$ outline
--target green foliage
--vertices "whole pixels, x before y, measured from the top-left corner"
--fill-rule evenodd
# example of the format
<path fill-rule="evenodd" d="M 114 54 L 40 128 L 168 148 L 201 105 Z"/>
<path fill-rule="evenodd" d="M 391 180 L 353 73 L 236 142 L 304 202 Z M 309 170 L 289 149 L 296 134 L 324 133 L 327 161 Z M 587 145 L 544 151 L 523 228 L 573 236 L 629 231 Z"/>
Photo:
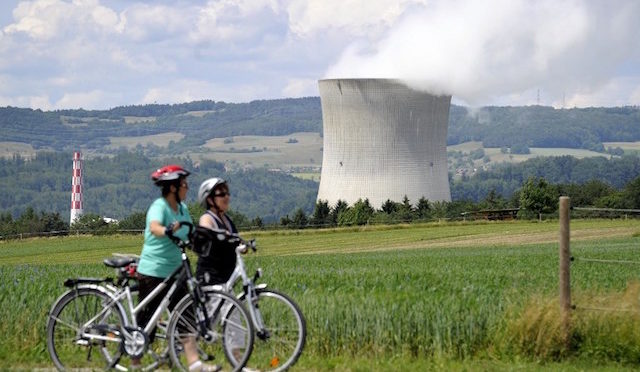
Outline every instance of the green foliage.
<path fill-rule="evenodd" d="M 506 164 L 484 172 L 480 172 L 474 176 L 455 180 L 450 176 L 452 200 L 470 200 L 478 202 L 484 200 L 491 190 L 507 199 L 511 198 L 516 191 L 521 188 L 529 177 L 541 177 L 553 184 L 583 184 L 595 180 L 608 184 L 617 189 L 623 188 L 626 184 L 640 175 L 640 156 L 624 156 L 620 158 L 607 159 L 603 157 L 599 157 L 579 159 L 569 156 L 543 157 L 531 159 L 517 164 Z"/>
<path fill-rule="evenodd" d="M 525 144 L 520 143 L 516 143 L 512 145 L 510 152 L 512 154 L 530 154 L 530 150 L 528 146 Z"/>
<path fill-rule="evenodd" d="M 146 227 L 146 212 L 135 212 L 130 215 L 126 217 L 118 222 L 118 230 L 144 230 Z"/>
<path fill-rule="evenodd" d="M 146 211 L 153 200 L 161 195 L 149 178 L 151 171 L 167 163 L 177 163 L 192 171 L 189 181 L 191 187 L 186 200 L 195 200 L 199 184 L 207 178 L 215 176 L 225 178 L 229 183 L 233 197 L 232 209 L 250 218 L 259 216 L 268 222 L 277 221 L 282 215 L 295 212 L 296 208 L 303 208 L 306 213 L 311 213 L 317 190 L 317 183 L 311 180 L 304 180 L 282 173 L 270 172 L 263 169 L 227 172 L 223 164 L 205 159 L 196 165 L 190 158 L 151 159 L 137 152 L 121 152 L 114 156 L 85 159 L 84 170 L 84 208 L 87 213 L 93 213 L 106 217 L 122 219 L 136 211 Z M 59 213 L 62 219 L 69 220 L 71 153 L 61 153 L 39 152 L 32 161 L 17 157 L 10 159 L 0 159 L 0 189 L 12 191 L 0 194 L 0 210 L 10 212 L 14 218 L 24 213 L 28 206 L 47 206 L 49 212 Z M 199 216 L 201 212 L 193 210 L 192 216 Z"/>
<path fill-rule="evenodd" d="M 314 97 L 293 99 L 261 100 L 236 104 L 208 100 L 172 105 L 149 105 L 117 107 L 109 110 L 75 110 L 45 111 L 10 107 L 0 108 L 0 127 L 4 128 L 0 140 L 28 143 L 37 149 L 44 148 L 69 151 L 79 148 L 103 149 L 110 144 L 108 136 L 141 136 L 178 131 L 186 136 L 166 149 L 151 145 L 146 150 L 157 155 L 183 154 L 213 138 L 229 138 L 240 135 L 286 135 L 298 132 L 322 132 L 320 98 Z M 447 144 L 457 144 L 468 141 L 482 141 L 485 147 L 511 147 L 512 152 L 528 151 L 528 147 L 547 147 L 582 148 L 601 152 L 605 151 L 602 142 L 628 142 L 640 140 L 640 110 L 636 107 L 556 109 L 542 106 L 512 107 L 485 107 L 471 113 L 466 107 L 452 105 L 450 111 Z M 133 124 L 124 122 L 126 116 L 137 116 L 151 119 Z M 200 111 L 203 115 L 188 115 L 192 111 Z"/>
<path fill-rule="evenodd" d="M 70 233 L 79 233 L 90 232 L 96 234 L 100 234 L 107 233 L 110 229 L 115 230 L 116 226 L 111 226 L 100 216 L 96 214 L 92 213 L 86 213 L 76 219 L 70 227 Z"/>
<path fill-rule="evenodd" d="M 447 143 L 451 145 L 471 141 L 482 141 L 485 147 L 511 147 L 512 153 L 529 147 L 563 148 L 581 148 L 604 152 L 603 142 L 621 141 L 623 142 L 640 140 L 640 111 L 637 107 L 556 109 L 549 107 L 538 106 L 518 107 L 485 107 L 471 113 L 464 107 L 451 105 Z"/>
<path fill-rule="evenodd" d="M 319 98 L 283 99 L 236 104 L 210 101 L 201 101 L 171 105 L 150 105 L 117 107 L 110 110 L 68 110 L 44 112 L 40 110 L 23 109 L 10 107 L 0 108 L 0 127 L 4 128 L 0 140 L 29 143 L 37 149 L 45 147 L 60 151 L 68 151 L 82 147 L 97 149 L 110 145 L 109 136 L 140 136 L 179 131 L 186 136 L 175 144 L 166 153 L 180 154 L 196 146 L 203 145 L 207 139 L 243 135 L 284 135 L 299 132 L 321 132 L 321 114 Z M 153 117 L 153 120 L 129 124 L 125 123 L 125 116 Z M 61 117 L 83 118 L 81 126 L 65 125 Z M 184 115 L 191 111 L 208 111 L 204 116 Z"/>
<path fill-rule="evenodd" d="M 331 223 L 333 226 L 337 226 L 340 215 L 344 213 L 348 208 L 348 204 L 343 200 L 339 200 L 335 203 L 337 204 L 331 208 L 330 215 L 330 219 Z"/>
<path fill-rule="evenodd" d="M 541 217 L 541 213 L 555 210 L 557 203 L 557 191 L 543 178 L 538 178 L 530 177 L 523 186 L 520 195 L 520 207 L 528 211 L 530 211 Z"/>
<path fill-rule="evenodd" d="M 290 227 L 298 229 L 306 227 L 308 223 L 308 219 L 304 211 L 300 208 L 299 207 L 294 214 Z"/>
<path fill-rule="evenodd" d="M 343 226 L 364 225 L 368 223 L 375 211 L 370 204 L 368 199 L 359 199 L 352 207 L 348 207 L 346 210 L 339 214 L 338 219 L 338 225 Z"/>
<path fill-rule="evenodd" d="M 314 211 L 310 221 L 311 225 L 320 227 L 321 226 L 331 225 L 332 223 L 330 214 L 332 209 L 329 206 L 328 201 L 324 200 L 318 200 L 315 205 Z"/>
<path fill-rule="evenodd" d="M 68 224 L 63 221 L 59 213 L 41 212 L 39 214 L 31 207 L 27 207 L 24 213 L 18 219 L 14 220 L 11 214 L 7 212 L 0 214 L 0 236 L 7 237 L 14 237 L 23 234 L 59 232 L 64 232 L 68 230 Z"/>

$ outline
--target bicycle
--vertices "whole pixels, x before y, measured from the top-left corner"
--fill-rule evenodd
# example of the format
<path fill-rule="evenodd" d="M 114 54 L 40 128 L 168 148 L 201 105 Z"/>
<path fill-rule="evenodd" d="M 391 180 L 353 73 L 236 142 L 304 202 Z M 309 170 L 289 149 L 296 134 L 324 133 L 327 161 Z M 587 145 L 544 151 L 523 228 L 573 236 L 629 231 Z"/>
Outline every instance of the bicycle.
<path fill-rule="evenodd" d="M 236 252 L 236 266 L 231 276 L 227 282 L 221 285 L 203 286 L 203 291 L 218 290 L 233 294 L 237 282 L 241 282 L 243 291 L 236 295 L 238 299 L 245 303 L 256 332 L 257 339 L 247 366 L 262 371 L 282 371 L 286 370 L 296 363 L 302 352 L 306 339 L 306 321 L 298 305 L 287 295 L 279 291 L 267 287 L 266 283 L 254 284 L 262 275 L 262 269 L 257 269 L 252 279 L 248 274 L 242 255 L 249 247 L 253 252 L 257 252 L 255 240 L 246 241 L 236 234 L 228 234 L 223 230 L 211 230 L 221 241 L 221 236 L 226 236 L 230 243 L 237 243 Z M 234 360 L 234 355 L 226 355 L 229 359 Z"/>
<path fill-rule="evenodd" d="M 131 284 L 129 278 L 78 278 L 65 280 L 64 285 L 70 289 L 59 297 L 53 305 L 47 323 L 47 349 L 57 369 L 115 369 L 123 371 L 129 369 L 119 362 L 124 355 L 136 360 L 144 355 L 150 345 L 149 336 L 168 306 L 171 297 L 181 283 L 186 283 L 189 292 L 176 305 L 169 319 L 166 332 L 169 343 L 169 353 L 173 366 L 183 371 L 187 371 L 183 342 L 192 339 L 196 339 L 198 352 L 201 360 L 213 360 L 216 354 L 221 354 L 217 348 L 222 346 L 224 356 L 231 353 L 225 349 L 234 346 L 234 360 L 227 360 L 232 370 L 239 371 L 248 361 L 253 345 L 255 332 L 249 315 L 238 299 L 224 292 L 208 290 L 205 295 L 193 276 L 185 247 L 191 247 L 191 242 L 172 237 L 181 252 L 182 264 L 172 275 L 161 283 L 137 306 L 133 305 Z M 142 328 L 137 324 L 135 315 L 145 308 L 153 298 L 170 285 L 169 289 L 147 324 Z M 131 258 L 104 260 L 107 266 L 121 268 L 131 264 Z M 193 224 L 182 223 L 189 227 L 189 237 L 193 230 Z M 217 358 L 217 364 L 223 362 Z M 235 344 L 229 345 L 230 339 Z"/>

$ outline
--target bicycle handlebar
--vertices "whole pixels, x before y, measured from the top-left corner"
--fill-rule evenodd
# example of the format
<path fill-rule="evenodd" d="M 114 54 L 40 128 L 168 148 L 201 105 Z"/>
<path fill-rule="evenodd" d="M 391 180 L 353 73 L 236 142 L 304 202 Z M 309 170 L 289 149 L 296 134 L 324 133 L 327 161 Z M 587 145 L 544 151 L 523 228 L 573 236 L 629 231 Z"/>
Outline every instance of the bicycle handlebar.
<path fill-rule="evenodd" d="M 217 238 L 221 241 L 226 240 L 232 243 L 238 243 L 238 245 L 244 245 L 250 248 L 255 252 L 257 252 L 257 248 L 256 244 L 255 239 L 247 240 L 243 239 L 239 234 L 235 233 L 230 233 L 226 230 L 220 229 L 211 229 L 207 228 L 217 234 Z M 186 222 L 180 222 L 181 227 L 186 225 L 189 229 L 187 236 L 187 240 L 183 240 L 180 238 L 172 234 L 171 235 L 167 235 L 178 247 L 183 248 L 189 247 L 191 244 L 191 237 L 195 229 L 194 223 Z"/>
<path fill-rule="evenodd" d="M 221 241 L 226 240 L 232 243 L 238 243 L 238 245 L 245 245 L 250 248 L 255 252 L 257 252 L 257 248 L 256 244 L 255 239 L 247 240 L 243 239 L 239 234 L 235 233 L 230 233 L 226 230 L 220 229 L 213 229 L 207 228 L 217 234 L 217 238 Z"/>
<path fill-rule="evenodd" d="M 180 225 L 180 227 L 184 226 L 188 226 L 189 231 L 187 235 L 187 240 L 183 240 L 180 238 L 172 234 L 167 235 L 167 237 L 173 241 L 178 247 L 183 248 L 188 247 L 191 243 L 190 238 L 192 235 L 194 229 L 194 225 L 192 223 L 185 221 L 178 221 Z"/>

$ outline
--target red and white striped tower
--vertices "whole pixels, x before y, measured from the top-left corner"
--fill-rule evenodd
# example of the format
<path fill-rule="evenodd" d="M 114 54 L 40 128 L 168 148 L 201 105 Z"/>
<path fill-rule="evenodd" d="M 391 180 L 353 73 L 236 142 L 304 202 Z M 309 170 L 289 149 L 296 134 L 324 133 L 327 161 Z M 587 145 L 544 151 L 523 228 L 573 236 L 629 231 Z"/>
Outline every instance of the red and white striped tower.
<path fill-rule="evenodd" d="M 73 159 L 73 165 L 72 188 L 71 199 L 70 220 L 70 224 L 73 224 L 75 220 L 81 216 L 83 212 L 83 180 L 82 176 L 83 172 L 83 162 L 82 157 L 80 152 L 74 152 Z"/>

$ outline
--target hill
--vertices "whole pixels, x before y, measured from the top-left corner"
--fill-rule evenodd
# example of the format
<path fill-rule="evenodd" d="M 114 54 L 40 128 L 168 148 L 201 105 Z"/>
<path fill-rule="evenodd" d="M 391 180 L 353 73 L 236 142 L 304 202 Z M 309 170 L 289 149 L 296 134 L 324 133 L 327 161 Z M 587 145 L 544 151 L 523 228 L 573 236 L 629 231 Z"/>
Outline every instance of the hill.
<path fill-rule="evenodd" d="M 10 107 L 0 108 L 0 142 L 8 145 L 27 144 L 36 149 L 49 149 L 59 151 L 72 151 L 80 149 L 98 154 L 114 153 L 122 138 L 138 138 L 148 156 L 177 155 L 212 151 L 205 146 L 208 140 L 244 135 L 283 136 L 298 132 L 322 133 L 321 105 L 318 96 L 292 99 L 262 100 L 245 103 L 233 103 L 202 101 L 170 105 L 149 105 L 117 107 L 107 110 L 71 110 L 45 111 Z M 520 150 L 529 147 L 552 148 L 577 148 L 605 152 L 604 142 L 627 142 L 640 141 L 640 108 L 634 107 L 556 109 L 542 106 L 508 107 L 487 107 L 471 110 L 466 107 L 451 105 L 447 144 L 454 145 L 469 141 L 481 141 L 485 147 L 504 147 Z M 156 141 L 159 134 L 169 134 L 173 142 Z"/>

